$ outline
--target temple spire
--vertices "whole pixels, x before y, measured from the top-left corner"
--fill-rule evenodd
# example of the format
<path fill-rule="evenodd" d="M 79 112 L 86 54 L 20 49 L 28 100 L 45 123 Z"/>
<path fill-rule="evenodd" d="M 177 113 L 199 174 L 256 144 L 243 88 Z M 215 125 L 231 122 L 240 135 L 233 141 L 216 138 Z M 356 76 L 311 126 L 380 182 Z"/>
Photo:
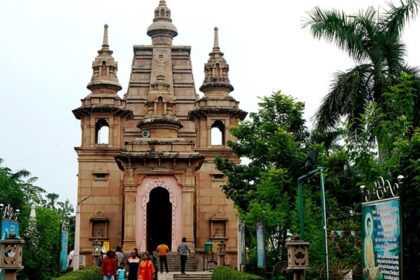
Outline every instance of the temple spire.
<path fill-rule="evenodd" d="M 219 42 L 218 33 L 218 29 L 216 26 L 214 29 L 214 39 L 213 52 L 218 52 L 220 51 Z"/>
<path fill-rule="evenodd" d="M 200 89 L 205 95 L 210 94 L 216 94 L 222 96 L 227 96 L 232 90 L 233 92 L 233 87 L 230 83 L 228 74 L 229 70 L 229 66 L 224 57 L 224 53 L 220 51 L 218 33 L 218 29 L 216 26 L 214 29 L 214 42 L 212 51 L 209 55 L 208 62 L 204 65 L 205 77 L 203 84 Z"/>
<path fill-rule="evenodd" d="M 102 50 L 109 50 L 108 35 L 108 26 L 106 23 L 104 26 L 103 42 L 102 46 Z"/>
<path fill-rule="evenodd" d="M 118 81 L 117 75 L 118 65 L 114 59 L 112 55 L 113 51 L 109 49 L 108 34 L 108 26 L 106 23 L 104 26 L 103 40 L 101 50 L 98 50 L 98 54 L 92 64 L 93 73 L 91 80 L 88 85 L 88 89 L 94 91 L 106 88 L 110 88 L 118 92 L 122 88 Z"/>
<path fill-rule="evenodd" d="M 171 10 L 167 6 L 165 0 L 160 0 L 157 8 L 155 9 L 153 23 L 148 27 L 147 34 L 152 37 L 152 41 L 153 45 L 172 45 L 172 40 L 178 33 L 177 29 L 172 22 L 171 14 Z"/>

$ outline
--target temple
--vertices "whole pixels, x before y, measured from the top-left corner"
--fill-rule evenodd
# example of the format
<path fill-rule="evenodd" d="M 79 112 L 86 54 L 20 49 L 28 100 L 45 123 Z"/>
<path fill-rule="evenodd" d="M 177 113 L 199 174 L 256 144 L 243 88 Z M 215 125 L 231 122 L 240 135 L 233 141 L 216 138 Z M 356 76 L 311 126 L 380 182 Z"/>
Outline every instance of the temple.
<path fill-rule="evenodd" d="M 229 67 L 219 46 L 218 29 L 214 28 L 214 43 L 207 62 L 204 66 L 205 78 L 200 88 L 201 94 L 197 94 L 193 77 L 190 54 L 191 46 L 177 46 L 172 44 L 179 31 L 172 22 L 171 11 L 163 0 L 154 11 L 154 18 L 146 33 L 151 37 L 151 45 L 135 45 L 131 73 L 127 92 L 121 97 L 117 94 L 122 88 L 117 77 L 118 64 L 113 57 L 108 38 L 108 25 L 104 27 L 103 44 L 92 64 L 93 74 L 87 87 L 91 92 L 81 100 L 81 106 L 73 110 L 73 114 L 81 123 L 81 146 L 75 148 L 78 156 L 78 201 L 80 208 L 80 253 L 90 259 L 92 244 L 96 240 L 109 242 L 112 249 L 121 245 L 126 253 L 136 247 L 141 251 L 154 251 L 160 242 L 166 243 L 175 252 L 182 237 L 186 237 L 193 250 L 198 253 L 203 252 L 205 241 L 210 240 L 216 243 L 222 240 L 227 244 L 225 263 L 237 266 L 238 218 L 231 201 L 226 198 L 220 187 L 227 180 L 214 164 L 215 157 L 227 158 L 239 163 L 238 159 L 226 143 L 235 140 L 228 130 L 246 117 L 246 113 L 239 108 L 239 103 L 229 94 L 234 90 L 229 80 Z"/>

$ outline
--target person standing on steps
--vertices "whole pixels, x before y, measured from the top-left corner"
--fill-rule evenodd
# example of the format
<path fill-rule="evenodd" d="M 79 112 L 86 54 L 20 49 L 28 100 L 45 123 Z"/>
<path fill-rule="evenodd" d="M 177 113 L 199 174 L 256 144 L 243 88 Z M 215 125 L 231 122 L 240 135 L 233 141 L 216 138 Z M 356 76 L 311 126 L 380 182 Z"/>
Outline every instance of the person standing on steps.
<path fill-rule="evenodd" d="M 185 274 L 185 268 L 187 260 L 187 254 L 188 252 L 190 256 L 191 254 L 191 252 L 187 243 L 186 244 L 186 239 L 187 238 L 183 237 L 181 242 L 177 250 L 180 255 L 181 267 L 181 273 L 184 274 Z"/>
<path fill-rule="evenodd" d="M 155 269 L 154 276 L 154 280 L 158 280 L 158 275 L 157 260 L 156 256 L 152 253 L 154 252 L 148 252 L 149 257 L 152 262 Z"/>
<path fill-rule="evenodd" d="M 169 251 L 169 247 L 165 244 L 163 243 L 157 246 L 157 251 L 159 255 L 160 265 L 160 269 L 162 274 L 163 272 L 163 265 L 165 265 L 166 273 L 170 272 L 168 270 L 167 258 L 167 254 Z"/>
<path fill-rule="evenodd" d="M 115 253 L 113 251 L 109 250 L 106 254 L 106 256 L 103 260 L 101 264 L 101 267 L 100 272 L 103 277 L 103 280 L 115 280 L 115 279 L 117 272 L 117 262 L 115 257 Z"/>
<path fill-rule="evenodd" d="M 152 262 L 149 257 L 148 253 L 144 253 L 138 269 L 138 279 L 141 280 L 153 280 L 154 278 L 155 269 Z"/>
<path fill-rule="evenodd" d="M 138 255 L 138 251 L 135 249 L 132 250 L 131 255 L 127 260 L 127 262 L 128 280 L 136 280 L 138 279 L 137 274 L 138 276 L 139 265 L 141 260 L 140 259 Z"/>

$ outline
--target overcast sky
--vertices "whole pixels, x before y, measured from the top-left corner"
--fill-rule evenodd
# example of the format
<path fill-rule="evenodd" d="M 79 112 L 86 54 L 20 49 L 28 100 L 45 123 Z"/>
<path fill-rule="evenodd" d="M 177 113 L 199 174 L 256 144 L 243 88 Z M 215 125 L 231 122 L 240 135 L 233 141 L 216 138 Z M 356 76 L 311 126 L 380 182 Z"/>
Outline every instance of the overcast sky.
<path fill-rule="evenodd" d="M 56 0 L 0 0 L 0 117 L 1 121 L 0 156 L 6 165 L 15 170 L 26 169 L 39 178 L 38 185 L 50 192 L 58 193 L 61 200 L 69 199 L 74 205 L 76 200 L 77 186 L 77 156 L 73 148 L 80 145 L 81 136 L 80 122 L 75 119 L 71 111 L 81 105 L 80 100 L 90 92 L 85 88 L 92 75 L 91 63 L 102 43 L 103 24 L 108 23 L 110 46 L 119 65 L 118 77 L 123 89 L 120 96 L 126 93 L 133 54 L 132 45 L 151 45 L 151 39 L 146 34 L 147 27 L 151 24 L 159 0 L 74 0 L 70 1 Z M 232 94 L 240 103 L 241 108 L 249 112 L 257 110 L 258 96 L 270 95 L 274 91 L 280 90 L 306 103 L 305 115 L 309 127 L 313 115 L 322 98 L 327 92 L 334 72 L 350 68 L 353 64 L 346 54 L 330 43 L 313 39 L 307 29 L 301 28 L 308 11 L 317 6 L 326 9 L 338 8 L 352 14 L 370 5 L 381 10 L 386 7 L 386 2 L 377 0 L 305 0 L 297 1 L 263 0 L 255 1 L 241 0 L 166 0 L 172 12 L 172 18 L 179 34 L 174 40 L 173 45 L 190 45 L 195 82 L 197 93 L 204 77 L 204 65 L 212 48 L 214 26 L 219 28 L 220 47 L 230 66 L 230 80 L 235 89 Z M 420 20 L 414 20 L 408 25 L 404 34 L 404 40 L 407 46 L 407 60 L 411 66 L 420 66 Z"/>

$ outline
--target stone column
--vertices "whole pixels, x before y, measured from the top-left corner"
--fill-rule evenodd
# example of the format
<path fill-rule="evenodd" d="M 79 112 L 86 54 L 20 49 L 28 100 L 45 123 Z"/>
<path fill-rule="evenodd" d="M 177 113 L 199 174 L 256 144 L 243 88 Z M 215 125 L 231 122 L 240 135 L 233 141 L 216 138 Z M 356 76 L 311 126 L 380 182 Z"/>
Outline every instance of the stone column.
<path fill-rule="evenodd" d="M 194 243 L 194 193 L 195 191 L 193 187 L 183 187 L 182 189 L 183 203 L 182 208 L 183 206 L 183 220 L 182 218 L 183 223 L 182 227 L 183 237 L 186 237 L 188 243 Z"/>
<path fill-rule="evenodd" d="M 135 235 L 136 223 L 136 195 L 137 191 L 136 189 L 135 182 L 132 169 L 128 169 L 125 173 L 124 184 L 124 230 L 123 251 L 127 252 L 131 250 L 136 247 L 136 239 Z"/>

